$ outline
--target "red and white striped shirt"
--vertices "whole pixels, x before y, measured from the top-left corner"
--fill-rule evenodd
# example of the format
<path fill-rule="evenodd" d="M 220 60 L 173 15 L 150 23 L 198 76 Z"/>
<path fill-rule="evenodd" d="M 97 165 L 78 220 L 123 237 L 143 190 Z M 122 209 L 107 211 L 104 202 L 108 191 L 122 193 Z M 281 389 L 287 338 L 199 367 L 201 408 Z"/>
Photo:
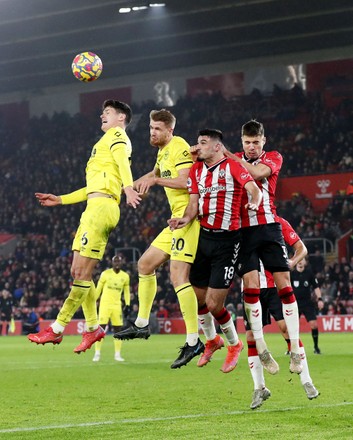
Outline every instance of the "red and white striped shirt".
<path fill-rule="evenodd" d="M 283 163 L 283 159 L 280 153 L 276 151 L 267 152 L 263 151 L 258 159 L 251 164 L 254 166 L 261 164 L 267 165 L 271 170 L 270 176 L 261 180 L 256 180 L 256 183 L 262 192 L 263 198 L 259 207 L 258 211 L 249 211 L 243 207 L 250 202 L 248 192 L 243 191 L 243 199 L 241 205 L 241 227 L 246 227 L 272 223 L 276 222 L 275 218 L 276 214 L 276 208 L 274 203 L 276 187 L 278 176 Z M 245 154 L 239 151 L 236 155 L 246 161 Z"/>
<path fill-rule="evenodd" d="M 203 162 L 195 162 L 190 170 L 188 182 L 188 189 L 190 194 L 199 194 L 199 217 L 201 226 L 211 229 L 236 230 L 240 228 L 240 214 L 243 189 L 245 184 L 253 179 L 246 169 L 239 163 L 227 158 L 224 158 L 210 167 Z"/>

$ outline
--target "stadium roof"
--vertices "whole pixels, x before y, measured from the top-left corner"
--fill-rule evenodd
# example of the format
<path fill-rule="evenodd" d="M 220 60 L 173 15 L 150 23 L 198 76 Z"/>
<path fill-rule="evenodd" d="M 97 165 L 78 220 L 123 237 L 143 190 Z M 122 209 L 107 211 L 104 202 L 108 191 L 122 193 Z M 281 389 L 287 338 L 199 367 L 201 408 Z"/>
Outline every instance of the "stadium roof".
<path fill-rule="evenodd" d="M 119 14 L 119 8 L 149 4 L 143 1 L 101 0 L 0 0 L 0 44 L 1 50 L 0 65 L 1 71 L 0 94 L 69 84 L 76 81 L 70 70 L 72 59 L 77 53 L 89 50 L 97 53 L 103 59 L 104 69 L 102 78 L 110 79 L 154 72 L 189 68 L 196 65 L 203 66 L 220 63 L 278 59 L 284 57 L 329 51 L 336 58 L 351 58 L 353 47 L 353 0 L 306 0 L 301 2 L 294 0 L 164 0 L 166 6 L 162 8 L 150 8 L 125 14 Z"/>

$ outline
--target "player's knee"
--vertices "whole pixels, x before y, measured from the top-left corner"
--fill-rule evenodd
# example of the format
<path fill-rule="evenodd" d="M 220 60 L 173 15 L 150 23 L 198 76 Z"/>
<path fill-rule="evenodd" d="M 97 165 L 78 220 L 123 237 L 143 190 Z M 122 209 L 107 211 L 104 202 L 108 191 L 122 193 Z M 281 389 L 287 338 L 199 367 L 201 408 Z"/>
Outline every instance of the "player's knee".
<path fill-rule="evenodd" d="M 310 321 L 310 325 L 312 330 L 316 330 L 318 327 L 317 321 Z"/>
<path fill-rule="evenodd" d="M 71 270 L 71 274 L 73 278 L 74 279 L 84 281 L 89 281 L 92 279 L 92 275 L 88 269 L 84 267 L 72 267 Z"/>
<path fill-rule="evenodd" d="M 140 258 L 138 261 L 137 268 L 138 266 L 138 273 L 142 275 L 150 275 L 154 273 L 155 269 L 151 263 L 147 258 Z"/>
<path fill-rule="evenodd" d="M 216 315 L 222 310 L 223 306 L 223 304 L 219 304 L 218 302 L 213 299 L 208 299 L 207 302 L 207 306 L 212 315 Z"/>

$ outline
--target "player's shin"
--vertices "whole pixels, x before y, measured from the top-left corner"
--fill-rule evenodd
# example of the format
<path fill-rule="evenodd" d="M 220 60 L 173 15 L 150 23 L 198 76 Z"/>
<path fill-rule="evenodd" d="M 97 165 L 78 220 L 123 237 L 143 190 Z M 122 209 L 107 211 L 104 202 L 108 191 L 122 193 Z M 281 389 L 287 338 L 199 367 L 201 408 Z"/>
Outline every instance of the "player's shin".
<path fill-rule="evenodd" d="M 186 283 L 175 288 L 183 318 L 185 323 L 187 335 L 186 342 L 191 346 L 196 345 L 198 340 L 198 309 L 196 296 L 194 291 L 190 283 Z"/>
<path fill-rule="evenodd" d="M 260 354 L 267 349 L 263 334 L 262 317 L 262 309 L 260 301 L 259 302 L 260 289 L 244 289 L 244 304 L 245 312 L 255 340 L 257 349 Z"/>
<path fill-rule="evenodd" d="M 91 287 L 91 281 L 74 280 L 70 293 L 68 297 L 65 301 L 57 317 L 56 322 L 57 322 L 64 327 L 70 322 L 73 316 L 77 310 L 83 302 Z"/>
<path fill-rule="evenodd" d="M 145 275 L 139 274 L 138 296 L 139 300 L 139 307 L 138 316 L 135 323 L 138 327 L 145 327 L 149 322 L 150 313 L 152 308 L 153 302 L 156 295 L 157 289 L 157 280 L 155 274 Z"/>
<path fill-rule="evenodd" d="M 263 389 L 265 386 L 264 369 L 259 358 L 258 353 L 256 347 L 255 341 L 247 341 L 248 349 L 248 364 L 253 381 L 254 385 L 254 390 L 259 389 Z"/>
<path fill-rule="evenodd" d="M 82 304 L 82 307 L 85 318 L 87 331 L 95 331 L 98 327 L 97 307 L 96 304 L 95 285 L 93 281 L 91 281 L 91 285 L 89 291 L 84 300 Z"/>
<path fill-rule="evenodd" d="M 213 340 L 216 336 L 217 334 L 213 316 L 209 311 L 206 305 L 199 307 L 198 312 L 198 318 L 199 324 L 207 340 Z"/>
<path fill-rule="evenodd" d="M 287 328 L 290 341 L 291 341 L 291 352 L 295 353 L 299 353 L 299 322 L 298 307 L 297 302 L 294 295 L 291 287 L 286 287 L 278 291 L 282 304 L 283 314 Z"/>

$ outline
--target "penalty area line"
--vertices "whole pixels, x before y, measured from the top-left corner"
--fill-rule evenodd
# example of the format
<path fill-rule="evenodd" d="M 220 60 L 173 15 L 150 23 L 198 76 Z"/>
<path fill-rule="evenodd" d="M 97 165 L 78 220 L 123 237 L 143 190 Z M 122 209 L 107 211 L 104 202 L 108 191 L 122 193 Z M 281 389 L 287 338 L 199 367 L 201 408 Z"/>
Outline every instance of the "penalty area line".
<path fill-rule="evenodd" d="M 259 415 L 265 413 L 272 413 L 292 411 L 307 409 L 307 406 L 295 406 L 297 407 L 292 407 L 272 409 L 262 409 L 254 411 L 247 409 L 248 410 L 243 410 L 220 412 L 209 414 L 206 413 L 202 414 L 193 414 L 176 416 L 164 417 L 137 418 L 135 419 L 124 419 L 113 421 L 109 421 L 93 422 L 72 424 L 54 425 L 31 427 L 0 429 L 0 433 L 27 432 L 32 432 L 44 430 L 78 428 L 83 427 L 83 428 L 107 425 L 124 424 L 134 424 L 150 422 L 151 423 L 158 421 L 168 421 L 184 419 L 191 419 L 222 416 L 237 415 Z M 341 402 L 343 403 L 331 404 L 326 404 L 316 405 L 312 409 L 332 408 L 353 405 L 353 402 Z"/>

